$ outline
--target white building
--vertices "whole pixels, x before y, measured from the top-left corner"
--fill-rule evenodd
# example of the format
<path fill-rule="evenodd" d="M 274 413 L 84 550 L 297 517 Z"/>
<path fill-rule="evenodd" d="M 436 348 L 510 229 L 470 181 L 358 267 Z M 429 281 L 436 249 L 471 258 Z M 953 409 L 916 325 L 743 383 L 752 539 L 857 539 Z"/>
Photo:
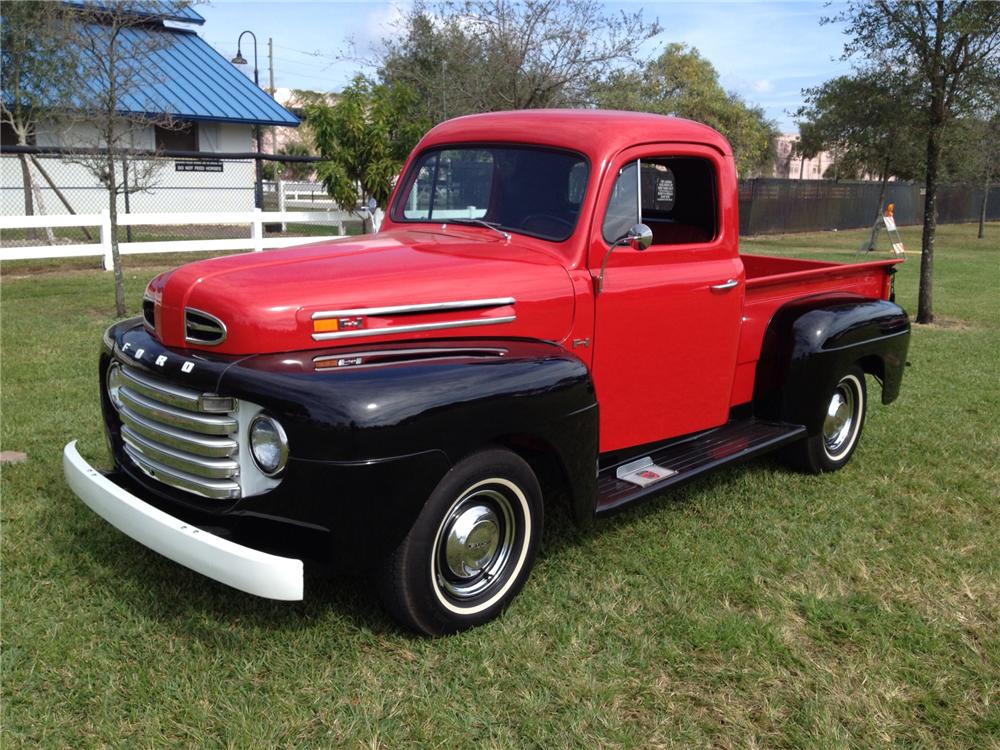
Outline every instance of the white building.
<path fill-rule="evenodd" d="M 131 146 L 137 150 L 167 152 L 168 156 L 155 158 L 155 167 L 148 167 L 149 160 L 137 159 L 129 164 L 133 175 L 152 171 L 145 190 L 129 191 L 127 211 L 138 212 L 209 211 L 245 211 L 255 207 L 255 164 L 248 154 L 257 150 L 254 135 L 255 126 L 297 127 L 300 120 L 271 98 L 195 32 L 191 25 L 202 26 L 204 18 L 188 7 L 169 17 L 151 16 L 146 24 L 129 29 L 132 42 L 140 50 L 156 49 L 147 59 L 148 80 L 141 91 L 131 91 L 121 101 L 132 114 L 169 115 L 178 127 L 163 128 L 152 125 L 135 131 Z M 107 206 L 107 193 L 94 174 L 68 156 L 39 153 L 30 164 L 36 213 L 67 213 L 56 187 L 76 213 L 91 213 Z M 85 124 L 66 126 L 51 123 L 39 125 L 35 145 L 43 151 L 45 147 L 86 148 L 98 143 L 91 128 Z M 20 160 L 9 154 L 0 159 L 0 214 L 24 213 L 24 187 Z M 4 127 L 2 146 L 12 146 L 11 133 Z M 244 154 L 240 159 L 220 159 L 223 154 Z M 119 210 L 126 211 L 126 197 L 119 197 Z M 150 4 L 150 12 L 163 10 L 155 4 Z"/>

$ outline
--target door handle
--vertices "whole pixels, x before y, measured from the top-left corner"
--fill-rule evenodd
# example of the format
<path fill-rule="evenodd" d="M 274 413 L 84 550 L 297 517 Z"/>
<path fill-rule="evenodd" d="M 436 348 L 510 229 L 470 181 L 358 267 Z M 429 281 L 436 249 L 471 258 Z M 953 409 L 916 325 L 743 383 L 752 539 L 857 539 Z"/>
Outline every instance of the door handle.
<path fill-rule="evenodd" d="M 721 291 L 730 289 L 738 285 L 738 279 L 729 279 L 725 282 L 720 284 L 710 286 L 710 288 L 715 291 Z"/>

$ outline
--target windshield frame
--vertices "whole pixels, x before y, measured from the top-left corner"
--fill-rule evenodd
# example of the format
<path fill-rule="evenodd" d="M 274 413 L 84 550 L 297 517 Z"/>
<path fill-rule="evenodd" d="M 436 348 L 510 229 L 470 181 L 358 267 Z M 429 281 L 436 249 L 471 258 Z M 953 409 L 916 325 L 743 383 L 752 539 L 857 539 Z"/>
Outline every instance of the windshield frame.
<path fill-rule="evenodd" d="M 467 150 L 501 148 L 542 151 L 569 155 L 581 161 L 586 167 L 587 172 L 583 196 L 580 201 L 580 208 L 568 233 L 561 239 L 527 231 L 521 228 L 493 222 L 497 229 L 511 233 L 526 236 L 556 244 L 562 244 L 573 238 L 580 226 L 580 219 L 584 212 L 584 206 L 590 196 L 593 176 L 591 161 L 585 153 L 569 148 L 534 143 L 514 142 L 488 142 L 475 141 L 471 142 L 455 142 L 436 145 L 423 149 L 412 158 L 404 175 L 400 180 L 391 205 L 390 218 L 394 224 L 429 224 L 443 226 L 447 225 L 476 228 L 476 224 L 445 219 L 421 219 L 407 218 L 403 212 L 405 200 L 417 178 L 422 164 L 428 155 L 438 152 L 450 150 Z"/>

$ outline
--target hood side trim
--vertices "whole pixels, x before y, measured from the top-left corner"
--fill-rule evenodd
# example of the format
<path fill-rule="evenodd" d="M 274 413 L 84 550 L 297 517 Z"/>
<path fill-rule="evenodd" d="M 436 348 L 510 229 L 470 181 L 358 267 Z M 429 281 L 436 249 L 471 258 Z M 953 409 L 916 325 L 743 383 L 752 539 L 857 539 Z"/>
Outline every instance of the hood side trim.
<path fill-rule="evenodd" d="M 317 341 L 323 341 L 350 338 L 355 338 L 376 336 L 463 327 L 511 323 L 516 320 L 516 315 L 503 317 L 467 319 L 429 323 L 398 326 L 390 326 L 368 329 L 361 329 L 324 333 L 312 334 L 312 338 Z"/>
<path fill-rule="evenodd" d="M 427 303 L 392 306 L 361 308 L 315 312 L 311 316 L 313 320 L 346 317 L 417 314 L 430 312 L 472 310 L 513 305 L 517 302 L 513 297 L 497 298 Z M 505 319 L 498 319 L 494 322 L 509 322 Z M 313 336 L 319 340 L 324 339 Z"/>

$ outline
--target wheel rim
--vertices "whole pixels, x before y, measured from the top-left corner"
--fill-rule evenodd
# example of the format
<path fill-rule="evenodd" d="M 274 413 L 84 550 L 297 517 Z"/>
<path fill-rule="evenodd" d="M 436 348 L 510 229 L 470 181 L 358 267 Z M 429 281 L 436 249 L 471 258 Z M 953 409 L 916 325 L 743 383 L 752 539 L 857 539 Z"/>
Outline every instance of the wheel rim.
<path fill-rule="evenodd" d="M 845 379 L 836 388 L 828 405 L 823 426 L 824 449 L 830 458 L 837 458 L 848 450 L 852 444 L 858 418 L 857 414 L 859 399 L 851 382 Z"/>
<path fill-rule="evenodd" d="M 514 511 L 510 500 L 505 493 L 495 488 L 478 486 L 464 494 L 452 505 L 438 529 L 433 552 L 434 575 L 441 590 L 453 599 L 465 601 L 486 595 L 503 581 L 513 551 L 516 526 Z"/>

